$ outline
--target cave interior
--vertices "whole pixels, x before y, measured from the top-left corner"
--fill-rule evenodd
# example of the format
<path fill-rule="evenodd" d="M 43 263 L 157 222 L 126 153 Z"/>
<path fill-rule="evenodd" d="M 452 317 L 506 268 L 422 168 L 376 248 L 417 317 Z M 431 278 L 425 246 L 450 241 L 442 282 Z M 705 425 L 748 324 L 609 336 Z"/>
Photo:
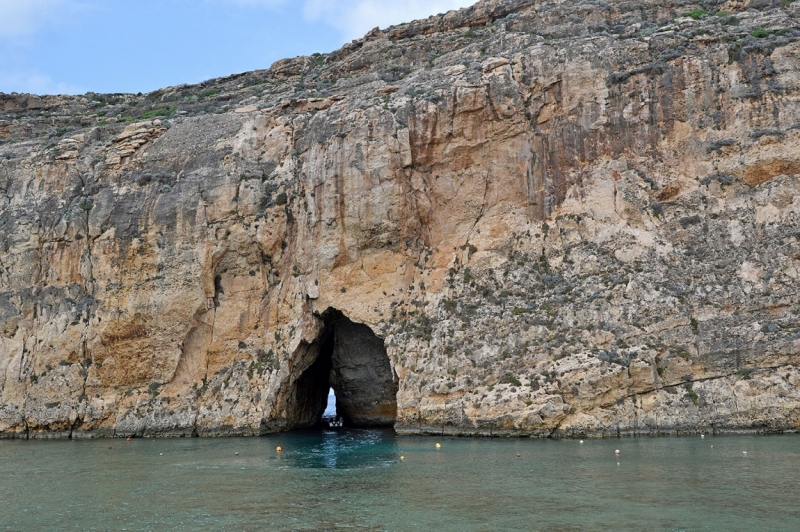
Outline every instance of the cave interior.
<path fill-rule="evenodd" d="M 391 366 L 384 343 L 367 325 L 353 322 L 338 310 L 330 309 L 321 315 L 324 322 L 323 330 L 317 339 L 310 347 L 312 357 L 317 356 L 295 382 L 292 396 L 295 403 L 295 425 L 299 427 L 313 427 L 323 425 L 323 415 L 326 408 L 330 389 L 334 391 L 336 398 L 336 414 L 344 427 L 356 428 L 369 427 L 392 427 L 395 423 L 397 411 L 396 397 L 398 389 L 398 379 Z"/>

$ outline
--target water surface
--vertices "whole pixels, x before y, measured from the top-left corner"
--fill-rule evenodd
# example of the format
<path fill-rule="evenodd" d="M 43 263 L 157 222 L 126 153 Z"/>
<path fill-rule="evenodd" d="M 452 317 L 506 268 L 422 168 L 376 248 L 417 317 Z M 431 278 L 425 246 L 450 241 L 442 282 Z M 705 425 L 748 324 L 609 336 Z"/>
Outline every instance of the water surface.
<path fill-rule="evenodd" d="M 291 433 L 260 438 L 226 439 L 151 439 L 78 441 L 0 441 L 0 530 L 436 530 L 440 531 L 545 530 L 800 530 L 800 435 L 637 438 L 614 440 L 551 440 L 397 437 L 390 431 L 354 430 Z"/>

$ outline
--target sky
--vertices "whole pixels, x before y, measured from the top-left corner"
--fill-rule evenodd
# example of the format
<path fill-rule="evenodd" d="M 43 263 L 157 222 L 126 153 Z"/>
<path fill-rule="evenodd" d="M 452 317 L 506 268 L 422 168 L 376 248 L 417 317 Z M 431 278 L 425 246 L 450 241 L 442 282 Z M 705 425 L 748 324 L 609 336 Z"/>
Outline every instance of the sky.
<path fill-rule="evenodd" d="M 168 86 L 199 82 L 236 73 L 267 68 L 278 59 L 333 51 L 377 26 L 382 28 L 471 5 L 476 0 L 0 0 L 0 92 L 27 92 L 39 94 L 67 94 L 131 92 L 147 92 Z"/>

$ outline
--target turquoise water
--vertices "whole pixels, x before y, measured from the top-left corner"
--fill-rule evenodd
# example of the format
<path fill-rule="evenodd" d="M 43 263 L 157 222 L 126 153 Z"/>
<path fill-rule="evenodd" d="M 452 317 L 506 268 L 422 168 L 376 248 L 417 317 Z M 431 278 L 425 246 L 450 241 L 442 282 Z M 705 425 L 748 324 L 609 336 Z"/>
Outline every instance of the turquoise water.
<path fill-rule="evenodd" d="M 497 530 L 800 530 L 800 435 L 649 438 L 575 441 L 397 437 L 390 431 L 358 430 L 291 433 L 260 438 L 63 441 L 0 441 L 0 530 L 392 530 L 482 531 Z"/>

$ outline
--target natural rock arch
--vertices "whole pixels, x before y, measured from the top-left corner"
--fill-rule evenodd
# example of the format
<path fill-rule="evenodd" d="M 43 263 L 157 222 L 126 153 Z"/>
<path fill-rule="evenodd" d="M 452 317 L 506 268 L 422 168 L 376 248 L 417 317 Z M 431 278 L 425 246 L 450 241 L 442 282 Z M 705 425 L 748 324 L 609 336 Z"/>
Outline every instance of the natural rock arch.
<path fill-rule="evenodd" d="M 313 361 L 294 382 L 288 399 L 287 410 L 289 425 L 297 428 L 314 426 L 320 422 L 327 403 L 329 389 L 333 388 L 337 401 L 337 413 L 346 427 L 390 427 L 394 425 L 397 414 L 397 399 L 398 383 L 387 354 L 384 342 L 366 325 L 353 322 L 337 309 L 329 309 L 321 315 L 324 325 L 316 341 L 309 346 L 309 358 Z"/>

